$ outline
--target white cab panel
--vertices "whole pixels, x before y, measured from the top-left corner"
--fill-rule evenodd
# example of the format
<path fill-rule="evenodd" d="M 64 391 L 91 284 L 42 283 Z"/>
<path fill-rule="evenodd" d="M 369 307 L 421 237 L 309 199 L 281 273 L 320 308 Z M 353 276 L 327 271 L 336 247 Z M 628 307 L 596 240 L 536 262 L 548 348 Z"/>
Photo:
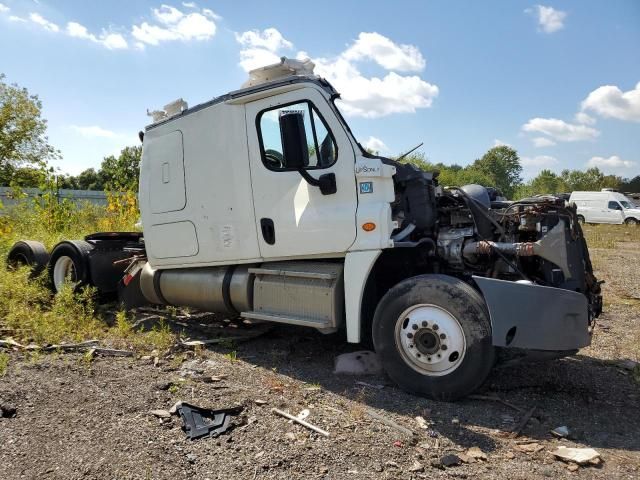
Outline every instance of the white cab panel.
<path fill-rule="evenodd" d="M 174 268 L 188 266 L 209 266 L 260 261 L 253 207 L 244 110 L 244 105 L 232 105 L 217 103 L 152 127 L 145 134 L 139 193 L 143 225 L 150 264 L 155 268 Z M 175 209 L 179 204 L 176 186 L 180 183 L 179 157 L 176 146 L 176 136 L 182 135 L 184 171 L 184 186 L 186 201 L 181 209 Z M 171 199 L 159 199 L 168 187 Z"/>
<path fill-rule="evenodd" d="M 256 228 L 258 235 L 261 256 L 266 259 L 299 257 L 313 255 L 332 256 L 343 256 L 356 238 L 356 215 L 357 199 L 354 170 L 355 156 L 350 140 L 322 94 L 314 88 L 308 87 L 252 102 L 246 105 L 246 114 Z M 268 169 L 263 162 L 256 120 L 261 111 L 309 100 L 324 119 L 335 139 L 337 147 L 337 161 L 329 167 L 308 170 L 309 174 L 317 179 L 321 174 L 334 173 L 336 178 L 337 193 L 323 196 L 319 188 L 309 185 L 297 171 L 276 171 Z M 276 241 L 272 244 L 265 241 L 261 225 L 262 218 L 272 220 Z"/>

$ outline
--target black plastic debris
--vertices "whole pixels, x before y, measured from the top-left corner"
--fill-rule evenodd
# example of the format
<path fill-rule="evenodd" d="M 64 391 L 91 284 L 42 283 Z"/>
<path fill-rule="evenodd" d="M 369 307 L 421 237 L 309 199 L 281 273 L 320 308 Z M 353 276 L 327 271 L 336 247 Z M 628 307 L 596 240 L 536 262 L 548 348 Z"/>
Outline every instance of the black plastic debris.
<path fill-rule="evenodd" d="M 242 412 L 243 406 L 215 410 L 198 407 L 183 402 L 178 408 L 178 412 L 183 420 L 183 429 L 187 435 L 192 440 L 207 436 L 210 437 L 215 437 L 224 433 L 231 427 L 231 417 Z"/>

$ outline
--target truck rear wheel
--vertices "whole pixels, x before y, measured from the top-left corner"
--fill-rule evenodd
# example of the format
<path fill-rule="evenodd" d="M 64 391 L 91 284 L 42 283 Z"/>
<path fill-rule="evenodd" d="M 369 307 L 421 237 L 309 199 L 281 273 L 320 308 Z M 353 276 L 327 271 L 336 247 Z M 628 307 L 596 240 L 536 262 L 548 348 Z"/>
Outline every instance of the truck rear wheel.
<path fill-rule="evenodd" d="M 480 386 L 488 376 L 494 361 L 494 349 L 492 345 L 489 316 L 482 296 L 467 284 L 453 277 L 442 275 L 423 275 L 405 280 L 388 291 L 377 307 L 373 323 L 373 339 L 376 350 L 388 375 L 404 390 L 435 399 L 451 401 L 465 396 Z"/>
<path fill-rule="evenodd" d="M 78 288 L 89 283 L 88 263 L 86 260 L 86 255 L 93 247 L 85 241 L 66 241 L 60 243 L 53 249 L 49 263 L 49 276 L 54 293 L 59 293 L 67 282 L 76 286 L 73 288 Z"/>
<path fill-rule="evenodd" d="M 23 240 L 15 243 L 10 250 L 7 257 L 7 266 L 10 268 L 16 268 L 25 265 L 31 266 L 32 271 L 32 276 L 37 276 L 45 269 L 49 260 L 49 255 L 44 245 L 40 242 L 28 240 Z"/>

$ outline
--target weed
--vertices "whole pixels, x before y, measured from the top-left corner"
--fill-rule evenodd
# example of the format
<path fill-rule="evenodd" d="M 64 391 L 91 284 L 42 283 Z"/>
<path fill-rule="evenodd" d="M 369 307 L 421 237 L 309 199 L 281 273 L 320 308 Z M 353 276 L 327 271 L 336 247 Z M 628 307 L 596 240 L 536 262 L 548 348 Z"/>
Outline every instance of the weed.
<path fill-rule="evenodd" d="M 3 377 L 6 373 L 9 363 L 10 358 L 7 352 L 0 352 L 0 377 Z"/>
<path fill-rule="evenodd" d="M 168 391 L 172 394 L 176 394 L 179 392 L 180 388 L 180 386 L 176 384 L 171 384 L 168 389 Z"/>
<path fill-rule="evenodd" d="M 231 363 L 233 363 L 237 361 L 237 351 L 234 350 L 224 355 Z"/>

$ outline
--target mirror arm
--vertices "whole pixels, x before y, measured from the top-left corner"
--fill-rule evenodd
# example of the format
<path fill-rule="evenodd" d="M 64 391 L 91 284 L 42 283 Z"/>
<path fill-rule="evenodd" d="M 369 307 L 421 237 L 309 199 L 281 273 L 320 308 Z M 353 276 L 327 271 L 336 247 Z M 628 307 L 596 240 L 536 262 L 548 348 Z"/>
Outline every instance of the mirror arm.
<path fill-rule="evenodd" d="M 320 185 L 320 181 L 311 176 L 304 168 L 299 168 L 298 171 L 308 184 L 315 187 L 319 187 Z"/>

